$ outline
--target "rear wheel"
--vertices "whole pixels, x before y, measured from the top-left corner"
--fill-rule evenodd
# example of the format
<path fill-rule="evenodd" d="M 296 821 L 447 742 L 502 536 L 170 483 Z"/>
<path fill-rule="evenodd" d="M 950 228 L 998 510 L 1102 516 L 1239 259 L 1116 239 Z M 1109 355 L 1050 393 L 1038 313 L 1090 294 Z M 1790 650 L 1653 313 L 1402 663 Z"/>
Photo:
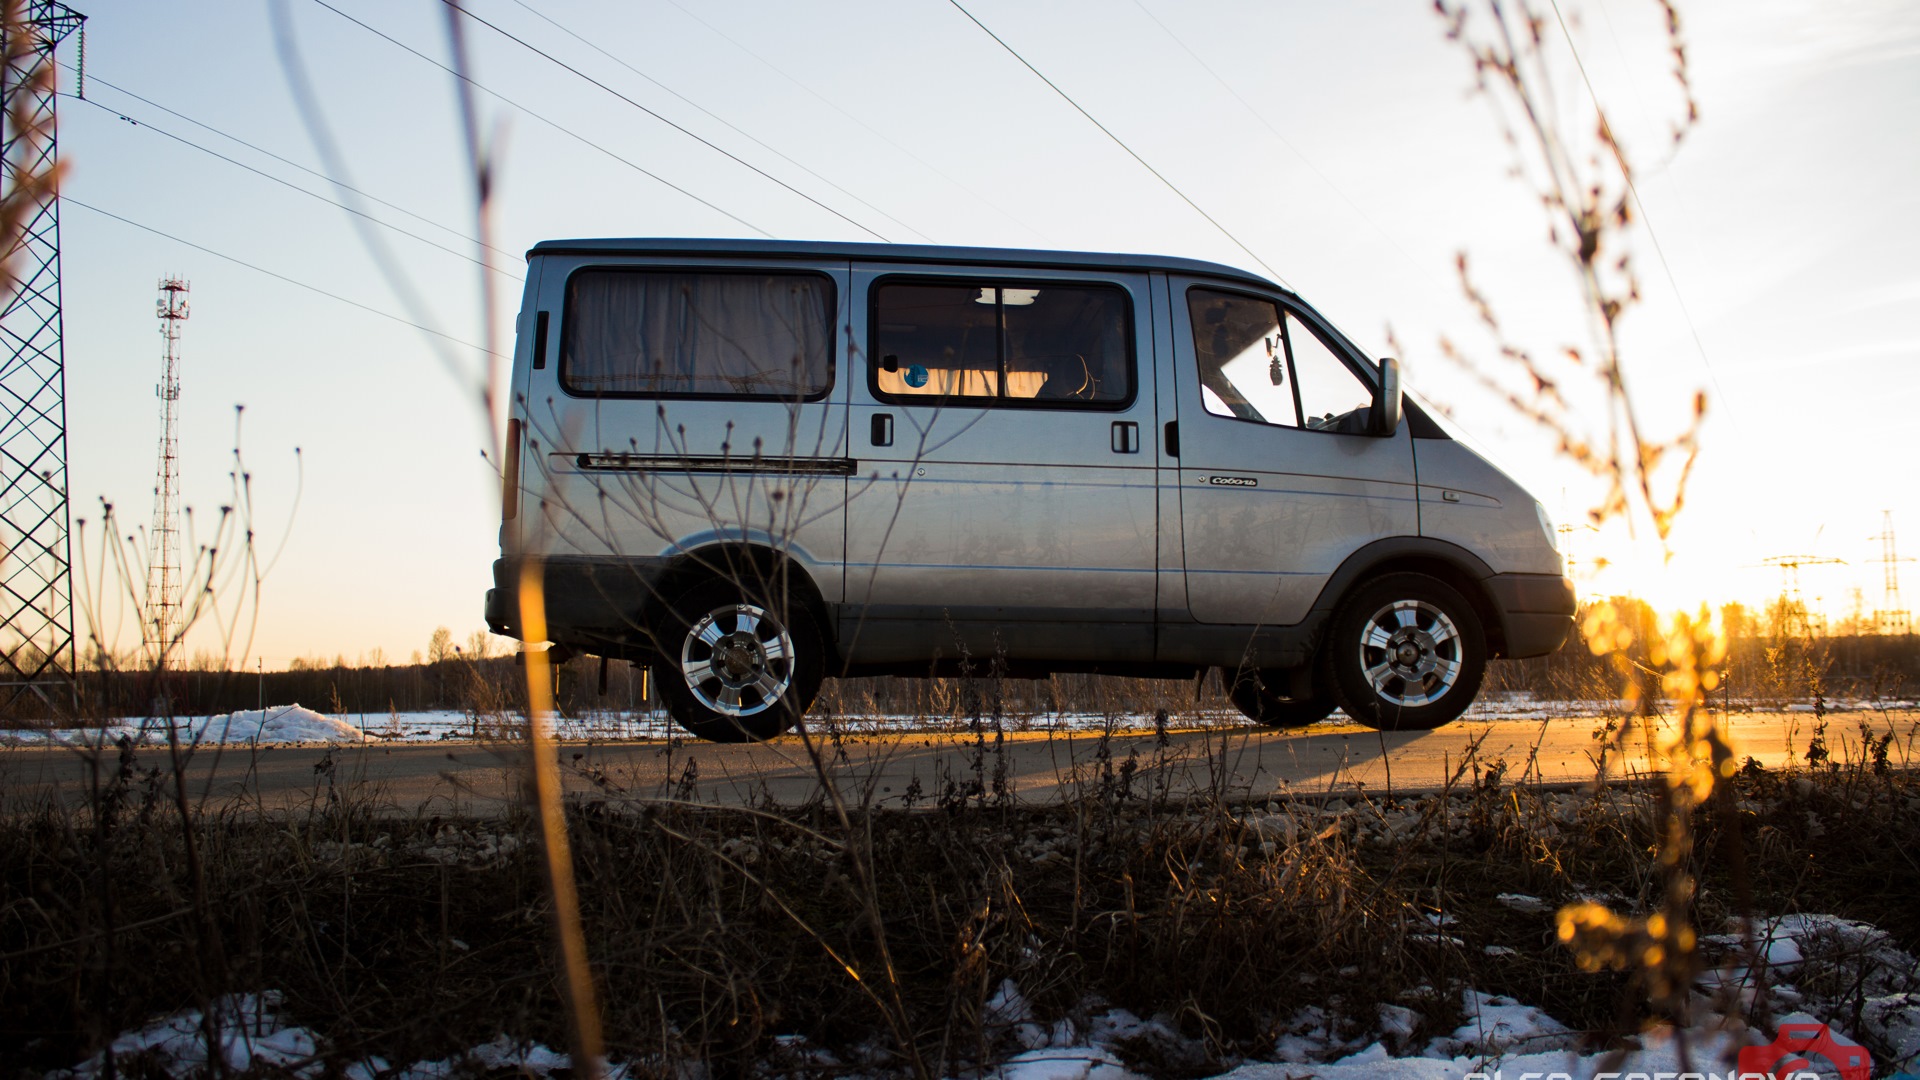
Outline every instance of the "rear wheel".
<path fill-rule="evenodd" d="M 1457 718 L 1473 701 L 1486 670 L 1487 648 L 1483 625 L 1471 604 L 1457 591 L 1440 580 L 1417 573 L 1397 573 L 1372 582 L 1350 597 L 1332 619 L 1322 651 L 1323 681 L 1339 705 L 1357 722 L 1385 730 L 1424 730 L 1438 727 Z"/>
<path fill-rule="evenodd" d="M 813 617 L 803 604 L 773 605 L 758 591 L 718 579 L 693 588 L 669 607 L 657 634 L 665 654 L 654 662 L 654 674 L 669 712 L 680 726 L 697 737 L 714 742 L 747 742 L 771 739 L 788 730 L 809 707 L 820 686 L 824 671 L 821 638 Z"/>
<path fill-rule="evenodd" d="M 1324 719 L 1336 708 L 1333 697 L 1322 688 L 1316 686 L 1311 696 L 1297 699 L 1284 697 L 1275 692 L 1275 688 L 1287 685 L 1289 677 L 1282 671 L 1242 671 L 1229 688 L 1229 697 L 1237 708 L 1249 719 L 1264 726 L 1279 728 L 1303 727 Z"/>

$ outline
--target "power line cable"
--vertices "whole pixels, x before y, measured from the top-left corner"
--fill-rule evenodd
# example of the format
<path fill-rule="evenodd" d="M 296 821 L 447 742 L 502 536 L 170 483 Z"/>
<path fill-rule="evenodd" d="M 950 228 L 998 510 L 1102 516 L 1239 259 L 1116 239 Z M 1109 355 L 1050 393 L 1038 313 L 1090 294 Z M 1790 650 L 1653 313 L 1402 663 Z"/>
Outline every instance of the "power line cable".
<path fill-rule="evenodd" d="M 751 134 L 596 43 L 540 11 L 525 0 L 512 0 L 526 11 L 704 115 L 859 204 L 924 240 L 933 242 L 931 237 Z"/>
<path fill-rule="evenodd" d="M 268 10 L 283 76 L 298 113 L 326 173 L 344 184 L 351 182 L 351 171 L 330 126 L 295 37 L 289 0 L 270 0 Z M 363 219 L 349 216 L 361 242 L 409 318 L 422 325 L 436 322 L 424 297 L 384 242 L 384 237 Z M 439 359 L 457 384 L 465 384 L 472 375 L 449 350 L 438 348 Z M 484 375 L 478 380 L 484 385 L 488 381 Z M 491 339 L 485 351 L 491 353 Z"/>
<path fill-rule="evenodd" d="M 1263 260 L 1253 250 L 1135 151 L 1123 140 L 1096 118 L 1003 39 L 976 17 L 957 0 L 948 0 L 951 4 L 1144 168 L 1276 280 L 1289 289 L 1293 288 L 1282 275 Z"/>
<path fill-rule="evenodd" d="M 626 95 L 614 88 L 465 8 L 458 0 L 441 0 L 449 7 L 466 18 L 488 28 L 497 34 L 604 91 L 610 95 L 665 124 L 797 196 L 884 242 L 892 242 L 889 237 L 766 171 Z M 323 0 L 313 0 L 323 6 L 330 6 Z"/>
<path fill-rule="evenodd" d="M 587 146 L 736 223 L 764 237 L 772 238 L 771 232 L 731 212 L 548 117 L 527 107 L 488 87 L 465 73 L 457 70 L 321 0 L 314 0 L 318 5 L 417 58 L 465 82 L 515 110 Z"/>
<path fill-rule="evenodd" d="M 344 184 L 323 172 L 300 163 L 259 145 L 229 133 L 90 73 L 88 80 L 220 137 L 244 147 L 373 202 L 471 243 L 479 243 L 475 238 L 461 231 L 353 186 Z M 487 245 L 489 249 L 508 258 L 520 258 L 522 254 Z M 75 71 L 73 65 L 62 62 L 62 66 Z"/>
<path fill-rule="evenodd" d="M 85 102 L 137 128 L 143 128 L 295 191 L 365 219 L 370 222 L 517 281 L 524 281 L 522 277 L 504 269 L 492 266 L 485 261 L 375 217 L 357 208 L 302 187 L 151 124 L 142 122 L 91 99 L 82 99 L 62 92 L 61 96 Z M 503 255 L 508 253 L 488 246 Z"/>
<path fill-rule="evenodd" d="M 1647 232 L 1703 364 L 1721 401 L 1727 403 L 1732 416 L 1731 404 L 1715 372 L 1686 302 L 1666 257 L 1650 215 L 1641 199 L 1631 171 L 1623 169 L 1623 176 L 1636 208 L 1646 226 Z M 1613 132 L 1560 8 L 1557 0 L 1550 0 L 1558 23 L 1608 139 L 1614 140 Z"/>
<path fill-rule="evenodd" d="M 900 153 L 950 184 L 976 202 L 991 209 L 1036 237 L 1045 237 L 1041 230 L 960 181 L 899 143 L 716 26 L 677 0 L 666 0 L 684 15 L 736 48 Z"/>
<path fill-rule="evenodd" d="M 425 332 L 484 354 L 510 359 L 508 354 L 493 353 L 481 346 L 403 317 L 343 296 L 131 219 L 89 204 L 66 194 L 61 194 L 60 201 L 92 212 L 242 267 L 384 318 Z"/>
<path fill-rule="evenodd" d="M 1399 244 L 1396 239 L 1380 225 L 1303 151 L 1289 139 L 1210 64 L 1178 35 L 1141 0 L 1134 0 L 1135 5 L 1242 106 L 1248 114 L 1261 123 L 1273 137 L 1304 164 L 1332 191 L 1385 240 L 1407 263 L 1431 277 Z"/>

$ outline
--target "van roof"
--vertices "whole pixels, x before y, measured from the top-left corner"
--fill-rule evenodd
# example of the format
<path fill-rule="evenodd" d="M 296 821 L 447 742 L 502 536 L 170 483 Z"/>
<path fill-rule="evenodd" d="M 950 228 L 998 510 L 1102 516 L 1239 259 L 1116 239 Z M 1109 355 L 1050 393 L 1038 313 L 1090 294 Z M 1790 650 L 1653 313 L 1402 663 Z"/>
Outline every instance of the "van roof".
<path fill-rule="evenodd" d="M 573 254 L 748 256 L 762 258 L 835 258 L 914 263 L 975 264 L 1140 271 L 1161 270 L 1228 278 L 1272 288 L 1280 287 L 1256 274 L 1222 264 L 1177 257 L 1130 254 L 928 245 L 729 239 L 657 238 L 543 240 L 530 249 L 527 256 Z"/>

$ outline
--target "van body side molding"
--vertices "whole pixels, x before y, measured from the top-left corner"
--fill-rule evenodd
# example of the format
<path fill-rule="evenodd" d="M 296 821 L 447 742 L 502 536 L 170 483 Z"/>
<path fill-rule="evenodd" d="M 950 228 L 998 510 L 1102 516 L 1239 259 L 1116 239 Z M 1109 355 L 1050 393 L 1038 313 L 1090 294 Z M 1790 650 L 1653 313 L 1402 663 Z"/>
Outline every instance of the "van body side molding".
<path fill-rule="evenodd" d="M 810 475 L 853 476 L 857 470 L 857 462 L 849 458 L 798 458 L 774 457 L 653 455 L 624 453 L 556 453 L 551 456 L 557 464 L 565 464 L 584 471 L 639 472 L 759 473 Z"/>

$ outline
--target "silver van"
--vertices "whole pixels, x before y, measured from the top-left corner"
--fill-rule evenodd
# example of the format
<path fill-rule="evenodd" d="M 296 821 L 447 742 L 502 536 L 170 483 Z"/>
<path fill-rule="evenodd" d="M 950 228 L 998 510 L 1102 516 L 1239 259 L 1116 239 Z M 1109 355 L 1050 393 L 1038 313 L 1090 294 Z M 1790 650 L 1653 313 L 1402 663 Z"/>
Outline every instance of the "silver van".
<path fill-rule="evenodd" d="M 826 675 L 1098 672 L 1189 679 L 1219 667 L 1246 716 L 1275 728 L 1314 723 L 1337 708 L 1376 728 L 1426 729 L 1454 720 L 1476 696 L 1489 658 L 1548 654 L 1569 636 L 1575 600 L 1542 505 L 1402 395 L 1396 361 L 1370 359 L 1289 290 L 1225 265 L 1149 256 L 848 243 L 598 239 L 543 242 L 532 249 L 513 365 L 499 559 L 485 614 L 493 632 L 524 638 L 519 609 L 523 569 L 538 568 L 547 638 L 556 649 L 648 663 L 672 716 L 695 736 L 731 741 L 773 738 L 803 716 Z"/>

